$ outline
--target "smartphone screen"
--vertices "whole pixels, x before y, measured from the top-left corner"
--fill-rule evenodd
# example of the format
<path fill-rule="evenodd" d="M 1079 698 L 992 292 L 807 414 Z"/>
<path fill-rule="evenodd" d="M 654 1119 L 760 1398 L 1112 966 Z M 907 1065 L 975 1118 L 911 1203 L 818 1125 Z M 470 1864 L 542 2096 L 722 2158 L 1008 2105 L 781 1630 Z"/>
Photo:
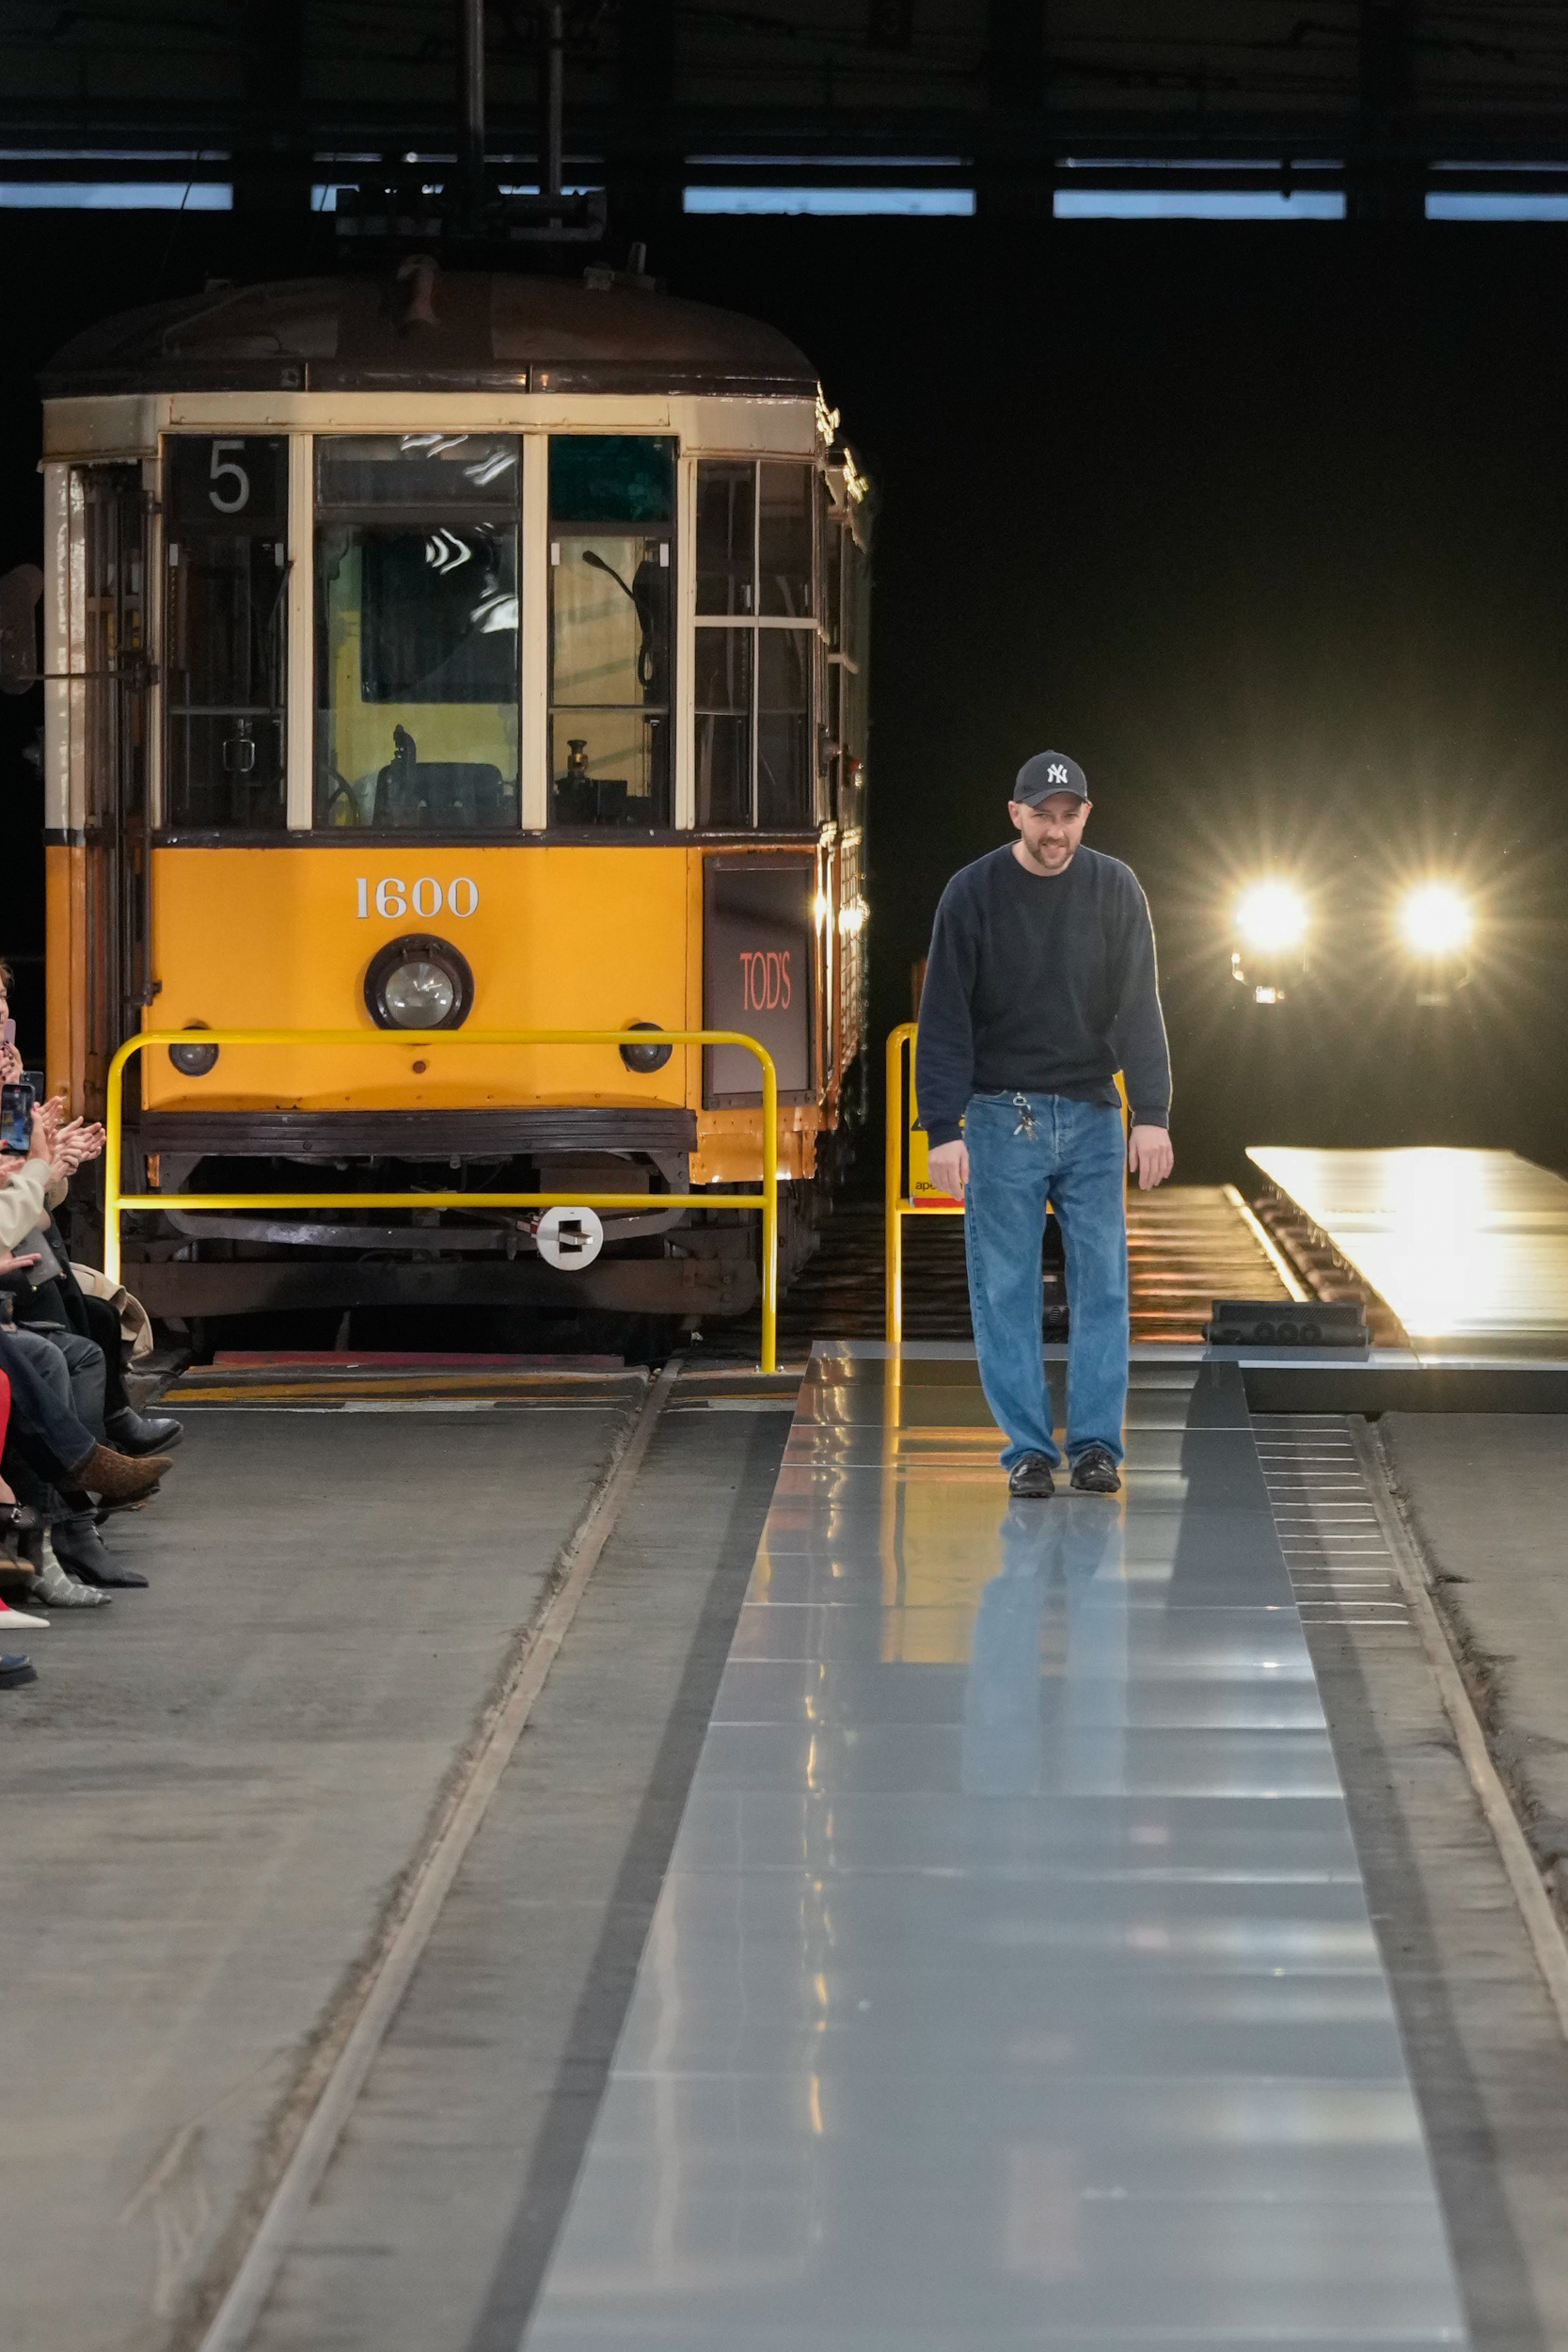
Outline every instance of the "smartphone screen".
<path fill-rule="evenodd" d="M 35 1101 L 34 1089 L 24 1081 L 0 1085 L 0 1145 L 13 1152 L 27 1152 L 31 1145 L 31 1114 Z"/>

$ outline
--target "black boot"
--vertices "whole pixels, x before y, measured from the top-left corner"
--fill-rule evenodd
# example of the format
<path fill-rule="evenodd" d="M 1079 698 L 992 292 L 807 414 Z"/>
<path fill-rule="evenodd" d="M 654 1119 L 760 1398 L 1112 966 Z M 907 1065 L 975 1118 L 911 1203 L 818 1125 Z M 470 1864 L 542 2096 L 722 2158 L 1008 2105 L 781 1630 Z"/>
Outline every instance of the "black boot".
<path fill-rule="evenodd" d="M 182 1424 L 167 1416 L 143 1416 L 128 1406 L 105 1417 L 106 1442 L 117 1452 L 132 1457 L 165 1452 L 179 1442 L 182 1436 Z"/>
<path fill-rule="evenodd" d="M 49 1532 L 57 1560 L 72 1578 L 97 1588 L 146 1588 L 150 1581 L 138 1571 L 117 1565 L 99 1534 L 91 1512 L 55 1520 Z"/>

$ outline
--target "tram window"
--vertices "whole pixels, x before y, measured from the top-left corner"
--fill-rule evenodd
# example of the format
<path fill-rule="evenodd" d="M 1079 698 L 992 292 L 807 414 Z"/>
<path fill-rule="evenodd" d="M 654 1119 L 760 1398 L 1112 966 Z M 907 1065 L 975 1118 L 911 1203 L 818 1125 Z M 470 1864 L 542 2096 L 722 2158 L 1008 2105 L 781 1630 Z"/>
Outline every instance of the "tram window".
<path fill-rule="evenodd" d="M 754 612 L 755 534 L 756 531 L 755 468 L 752 463 L 705 462 L 699 465 L 696 513 L 696 611 L 700 615 L 750 616 Z"/>
<path fill-rule="evenodd" d="M 832 810 L 842 832 L 851 832 L 864 825 L 864 733 L 863 659 L 867 589 L 866 559 L 853 533 L 852 518 L 824 511 L 824 603 L 829 648 L 826 660 L 825 719 L 831 752 Z"/>
<path fill-rule="evenodd" d="M 790 829 L 809 821 L 812 802 L 810 742 L 811 639 L 806 630 L 765 629 L 758 632 L 757 742 L 757 825 L 766 830 Z"/>
<path fill-rule="evenodd" d="M 750 828 L 752 822 L 752 654 L 755 633 L 743 629 L 704 628 L 696 635 L 695 747 L 698 826 L 724 830 Z"/>
<path fill-rule="evenodd" d="M 823 615 L 829 649 L 835 652 L 843 650 L 843 596 L 844 543 L 847 535 L 842 526 L 833 521 L 829 509 L 824 515 L 823 532 Z"/>
<path fill-rule="evenodd" d="M 550 444 L 550 711 L 551 819 L 556 825 L 660 828 L 670 824 L 671 715 L 671 604 L 674 478 L 674 444 L 647 437 L 553 436 Z"/>
<path fill-rule="evenodd" d="M 286 821 L 284 774 L 287 548 L 287 443 L 282 437 L 178 436 L 166 441 L 166 741 L 165 822 L 171 827 L 275 830 Z"/>
<path fill-rule="evenodd" d="M 800 619 L 813 613 L 812 572 L 814 469 L 809 466 L 763 462 L 759 467 L 758 535 L 759 611 L 765 615 Z"/>
<path fill-rule="evenodd" d="M 511 831 L 518 825 L 518 442 L 515 437 L 426 433 L 317 438 L 316 603 L 317 819 L 321 824 L 431 832 Z"/>
<path fill-rule="evenodd" d="M 563 523 L 596 524 L 667 524 L 673 519 L 674 490 L 674 444 L 664 438 L 584 434 L 552 437 L 549 449 L 549 495 L 551 518 Z"/>
<path fill-rule="evenodd" d="M 802 830 L 815 821 L 815 763 L 812 724 L 816 639 L 814 581 L 815 476 L 811 466 L 782 461 L 700 461 L 697 481 L 697 680 L 696 706 L 697 822 L 701 828 Z"/>

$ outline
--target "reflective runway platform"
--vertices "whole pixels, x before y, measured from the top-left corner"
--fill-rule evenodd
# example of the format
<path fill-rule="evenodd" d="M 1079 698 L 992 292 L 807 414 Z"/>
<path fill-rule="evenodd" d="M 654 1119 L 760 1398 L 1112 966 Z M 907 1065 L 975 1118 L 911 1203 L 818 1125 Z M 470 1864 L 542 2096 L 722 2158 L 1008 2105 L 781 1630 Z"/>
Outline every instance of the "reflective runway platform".
<path fill-rule="evenodd" d="M 1376 1150 L 1253 1147 L 1247 1154 L 1267 1179 L 1296 1205 L 1393 1311 L 1420 1360 L 1497 1359 L 1568 1359 L 1568 1182 L 1509 1151 L 1433 1147 Z"/>
<path fill-rule="evenodd" d="M 1124 1495 L 1009 1505 L 969 1350 L 831 1343 L 815 1354 L 598 2119 L 526 2343 L 531 2352 L 637 2346 L 765 2352 L 1012 2352 L 1170 2345 L 1350 2352 L 1466 2344 L 1445 2231 L 1307 1654 L 1234 1365 L 1144 1361 L 1133 1371 Z"/>

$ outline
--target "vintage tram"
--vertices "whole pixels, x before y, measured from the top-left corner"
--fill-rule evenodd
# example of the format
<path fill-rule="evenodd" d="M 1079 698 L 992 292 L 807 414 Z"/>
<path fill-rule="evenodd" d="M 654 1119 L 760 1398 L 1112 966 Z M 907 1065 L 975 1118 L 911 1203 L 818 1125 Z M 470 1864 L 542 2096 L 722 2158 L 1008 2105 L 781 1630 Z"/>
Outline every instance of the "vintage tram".
<path fill-rule="evenodd" d="M 756 1297 L 757 1223 L 721 1205 L 762 1172 L 758 1066 L 736 1049 L 658 1044 L 657 1031 L 725 1026 L 757 1038 L 778 1065 L 783 1277 L 809 1254 L 819 1195 L 837 1172 L 864 1020 L 866 660 L 871 501 L 807 360 L 775 329 L 594 268 L 579 280 L 447 269 L 416 258 L 388 275 L 228 288 L 108 321 L 71 342 L 44 377 L 48 1081 L 100 1114 L 110 1056 L 139 1026 L 192 1033 L 131 1063 L 125 1176 L 170 1204 L 127 1220 L 124 1278 L 164 1319 L 386 1302 L 578 1304 L 699 1321 L 742 1311 Z M 603 1252 L 578 1276 L 540 1261 L 535 1215 L 420 1209 L 420 1190 L 630 1191 L 648 1202 L 606 1215 Z M 305 1190 L 408 1186 L 409 1208 L 294 1216 L 181 1213 L 182 1190 Z M 496 1047 L 464 1041 L 471 1029 L 648 1027 L 645 1046 Z M 237 1048 L 201 1043 L 201 1028 L 348 1028 L 368 1043 Z M 712 1188 L 714 1210 L 660 1210 L 657 1195 Z M 372 1036 L 401 1027 L 441 1034 L 404 1051 Z"/>

